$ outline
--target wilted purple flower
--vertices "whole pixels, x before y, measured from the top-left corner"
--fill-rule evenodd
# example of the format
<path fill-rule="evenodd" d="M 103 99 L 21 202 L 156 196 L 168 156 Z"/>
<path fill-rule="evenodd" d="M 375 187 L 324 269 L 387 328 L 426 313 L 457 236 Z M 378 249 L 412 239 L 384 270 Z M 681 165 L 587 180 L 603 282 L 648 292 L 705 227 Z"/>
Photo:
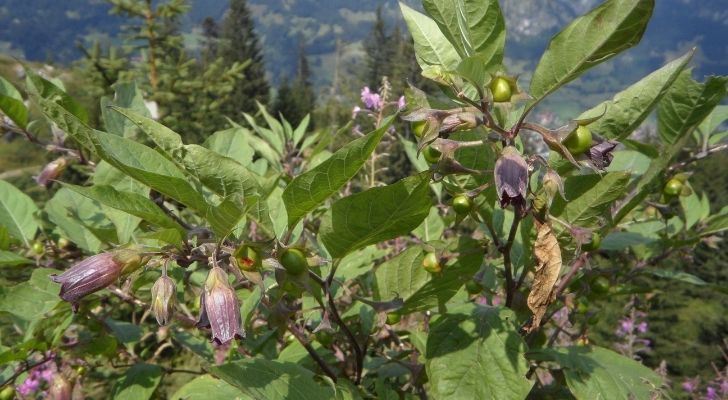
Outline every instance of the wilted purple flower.
<path fill-rule="evenodd" d="M 503 149 L 501 156 L 496 162 L 494 170 L 494 179 L 497 193 L 502 209 L 511 203 L 520 214 L 525 210 L 527 185 L 528 179 L 528 166 L 523 158 L 515 147 L 509 146 Z"/>
<path fill-rule="evenodd" d="M 690 393 L 694 392 L 697 388 L 698 383 L 696 379 L 689 379 L 691 380 L 686 380 L 681 384 L 681 388 L 686 392 Z"/>
<path fill-rule="evenodd" d="M 68 163 L 65 158 L 61 157 L 47 164 L 42 170 L 39 175 L 35 177 L 36 182 L 40 185 L 46 187 L 62 173 L 65 169 Z"/>
<path fill-rule="evenodd" d="M 398 110 L 401 110 L 405 108 L 406 106 L 406 101 L 405 96 L 400 96 L 397 103 Z"/>
<path fill-rule="evenodd" d="M 159 325 L 162 326 L 166 325 L 169 321 L 174 308 L 176 288 L 174 281 L 165 274 L 164 274 L 158 278 L 151 289 L 152 301 L 151 308 Z"/>
<path fill-rule="evenodd" d="M 596 168 L 603 169 L 609 166 L 612 161 L 614 156 L 612 152 L 616 147 L 618 143 L 613 141 L 605 141 L 593 146 L 589 149 L 588 156 L 592 163 Z"/>
<path fill-rule="evenodd" d="M 69 269 L 59 275 L 50 275 L 51 280 L 61 284 L 60 297 L 64 300 L 70 302 L 76 311 L 79 300 L 87 295 L 103 289 L 113 283 L 123 274 L 132 272 L 142 265 L 144 258 L 136 249 L 120 249 L 95 255 L 85 259 L 75 264 Z"/>
<path fill-rule="evenodd" d="M 244 333 L 241 327 L 239 306 L 235 292 L 229 285 L 227 275 L 221 268 L 216 266 L 211 269 L 206 280 L 204 290 L 204 296 L 201 300 L 201 308 L 204 302 L 204 315 L 200 316 L 200 323 L 204 323 L 203 317 L 206 319 L 212 331 L 212 341 L 218 345 L 221 345 L 229 342 L 235 338 L 244 339 Z"/>
<path fill-rule="evenodd" d="M 381 98 L 379 94 L 370 90 L 368 86 L 365 86 L 362 90 L 361 95 L 361 99 L 364 104 L 368 109 L 373 110 L 379 110 L 382 106 L 382 102 Z"/>

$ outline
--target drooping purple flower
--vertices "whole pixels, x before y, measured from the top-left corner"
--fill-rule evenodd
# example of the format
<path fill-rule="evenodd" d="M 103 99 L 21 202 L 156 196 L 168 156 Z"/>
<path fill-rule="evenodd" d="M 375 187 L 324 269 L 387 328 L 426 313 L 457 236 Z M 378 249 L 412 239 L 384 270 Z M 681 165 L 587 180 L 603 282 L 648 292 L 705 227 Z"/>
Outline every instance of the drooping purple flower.
<path fill-rule="evenodd" d="M 52 181 L 58 178 L 65 169 L 68 163 L 65 158 L 61 157 L 47 164 L 42 170 L 39 175 L 34 178 L 38 185 L 46 187 L 49 186 Z"/>
<path fill-rule="evenodd" d="M 717 391 L 714 387 L 710 386 L 706 387 L 706 391 L 704 399 L 707 400 L 717 400 L 719 399 Z"/>
<path fill-rule="evenodd" d="M 169 322 L 174 309 L 176 288 L 174 281 L 165 274 L 162 274 L 155 282 L 151 290 L 152 300 L 151 308 L 159 325 L 164 326 Z"/>
<path fill-rule="evenodd" d="M 618 143 L 613 141 L 605 141 L 593 146 L 589 149 L 588 156 L 594 166 L 599 169 L 604 169 L 608 167 L 611 163 L 614 156 L 612 152 L 616 147 Z"/>
<path fill-rule="evenodd" d="M 406 101 L 405 96 L 400 96 L 397 103 L 398 110 L 401 110 L 405 108 L 406 106 Z"/>
<path fill-rule="evenodd" d="M 134 249 L 120 249 L 95 255 L 85 259 L 75 264 L 69 269 L 58 275 L 51 275 L 50 280 L 61 284 L 60 297 L 64 300 L 70 302 L 76 311 L 79 300 L 87 295 L 98 291 L 112 284 L 122 275 L 138 269 L 144 261 L 142 255 Z"/>
<path fill-rule="evenodd" d="M 382 106 L 382 102 L 381 98 L 379 94 L 370 90 L 368 86 L 365 86 L 361 92 L 361 99 L 364 104 L 367 108 L 371 110 L 376 111 L 380 110 Z"/>
<path fill-rule="evenodd" d="M 681 387 L 684 391 L 690 393 L 694 392 L 697 388 L 698 383 L 696 379 L 690 379 L 682 382 Z"/>
<path fill-rule="evenodd" d="M 204 290 L 204 299 L 205 317 L 209 322 L 210 327 L 212 331 L 212 340 L 215 344 L 220 345 L 226 344 L 235 338 L 244 339 L 244 333 L 241 326 L 239 306 L 235 292 L 229 284 L 227 275 L 221 268 L 216 266 L 211 269 L 206 280 Z"/>
<path fill-rule="evenodd" d="M 497 193 L 502 209 L 511 203 L 520 214 L 525 210 L 527 190 L 528 174 L 528 165 L 516 148 L 511 146 L 503 148 L 501 156 L 496 162 L 494 170 L 494 179 Z"/>

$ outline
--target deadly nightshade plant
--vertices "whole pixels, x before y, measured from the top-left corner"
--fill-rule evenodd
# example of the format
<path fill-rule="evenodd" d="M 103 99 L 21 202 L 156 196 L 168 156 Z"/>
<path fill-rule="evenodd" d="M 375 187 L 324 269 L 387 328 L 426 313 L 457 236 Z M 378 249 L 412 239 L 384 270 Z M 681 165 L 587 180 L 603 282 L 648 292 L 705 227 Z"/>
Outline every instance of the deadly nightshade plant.
<path fill-rule="evenodd" d="M 504 208 L 509 205 L 513 205 L 515 210 L 521 215 L 525 212 L 526 204 L 528 177 L 528 165 L 522 156 L 514 146 L 507 146 L 502 151 L 501 155 L 495 163 L 494 174 L 495 187 L 501 207 Z"/>
<path fill-rule="evenodd" d="M 61 284 L 60 298 L 71 303 L 75 312 L 78 308 L 78 303 L 81 298 L 105 288 L 113 283 L 121 276 L 135 271 L 143 265 L 147 259 L 138 248 L 124 248 L 98 254 L 85 259 L 75 264 L 69 269 L 59 275 L 50 275 L 51 280 Z"/>
<path fill-rule="evenodd" d="M 151 300 L 151 309 L 159 325 L 163 326 L 168 324 L 174 309 L 176 289 L 174 281 L 166 275 L 166 268 L 162 275 L 155 282 L 151 290 L 152 299 Z"/>

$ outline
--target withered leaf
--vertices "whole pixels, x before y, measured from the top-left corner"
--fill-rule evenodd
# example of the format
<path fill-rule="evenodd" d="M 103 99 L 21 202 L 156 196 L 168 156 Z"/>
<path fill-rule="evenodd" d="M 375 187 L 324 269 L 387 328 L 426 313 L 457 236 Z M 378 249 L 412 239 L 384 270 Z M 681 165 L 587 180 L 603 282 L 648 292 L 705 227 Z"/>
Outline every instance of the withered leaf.
<path fill-rule="evenodd" d="M 556 236 L 547 222 L 542 224 L 536 221 L 537 231 L 537 237 L 534 243 L 534 253 L 536 261 L 536 266 L 533 283 L 526 303 L 533 314 L 531 325 L 525 329 L 529 332 L 538 327 L 549 305 L 553 300 L 553 290 L 560 273 L 562 262 L 561 251 Z"/>

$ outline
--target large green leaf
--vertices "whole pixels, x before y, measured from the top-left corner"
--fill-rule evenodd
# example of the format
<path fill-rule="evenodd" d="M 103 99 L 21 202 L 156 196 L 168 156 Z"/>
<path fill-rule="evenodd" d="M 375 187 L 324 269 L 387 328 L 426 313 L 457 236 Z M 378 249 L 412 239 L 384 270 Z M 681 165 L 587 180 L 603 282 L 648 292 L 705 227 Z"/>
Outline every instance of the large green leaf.
<path fill-rule="evenodd" d="M 294 178 L 286 187 L 283 193 L 283 200 L 286 206 L 288 217 L 288 225 L 291 229 L 299 220 L 329 197 L 338 191 L 345 184 L 357 174 L 361 167 L 368 159 L 393 121 L 394 115 L 385 120 L 378 129 L 341 147 L 325 161 L 314 168 Z"/>
<path fill-rule="evenodd" d="M 691 70 L 686 70 L 680 75 L 667 95 L 660 103 L 658 110 L 658 131 L 664 142 L 672 144 L 678 141 L 681 136 L 702 122 L 726 96 L 726 85 L 728 77 L 709 77 L 704 84 L 700 84 L 691 78 Z"/>
<path fill-rule="evenodd" d="M 433 322 L 427 339 L 426 354 L 426 366 L 432 397 L 438 399 L 525 399 L 534 383 L 526 378 L 529 367 L 524 355 L 526 346 L 517 330 L 515 314 L 511 310 L 500 308 L 468 305 L 458 309 L 458 313 L 445 314 Z"/>
<path fill-rule="evenodd" d="M 581 114 L 577 119 L 586 119 L 605 114 L 600 118 L 589 125 L 590 129 L 594 132 L 611 139 L 622 140 L 628 136 L 644 121 L 685 67 L 693 55 L 693 49 L 681 57 L 667 64 L 658 70 L 653 72 L 628 88 L 616 94 L 612 100 L 608 100 Z"/>
<path fill-rule="evenodd" d="M 12 84 L 0 76 L 0 110 L 12 120 L 15 124 L 21 128 L 25 128 L 28 121 L 28 111 L 23 102 L 22 96 Z"/>
<path fill-rule="evenodd" d="M 180 135 L 165 126 L 146 116 L 138 113 L 133 110 L 112 106 L 111 109 L 120 114 L 138 126 L 162 151 L 171 156 L 182 147 L 183 144 Z"/>
<path fill-rule="evenodd" d="M 85 197 L 66 188 L 61 188 L 45 205 L 44 210 L 47 214 L 50 221 L 69 239 L 79 247 L 93 253 L 98 252 L 101 248 L 103 239 L 101 233 L 105 226 L 101 224 L 107 220 L 102 213 L 101 205 L 93 200 Z"/>
<path fill-rule="evenodd" d="M 18 318 L 29 322 L 43 317 L 45 313 L 51 311 L 61 300 L 58 295 L 59 291 L 58 285 L 52 282 L 49 277 L 52 274 L 60 272 L 56 270 L 45 268 L 37 268 L 32 271 L 31 277 L 28 281 L 15 285 L 5 291 L 0 301 L 0 310 L 12 314 Z"/>
<path fill-rule="evenodd" d="M 226 235 L 246 213 L 257 222 L 262 229 L 269 233 L 274 231 L 267 208 L 267 204 L 262 197 L 262 191 L 256 175 L 234 160 L 198 145 L 184 145 L 184 157 L 181 161 L 188 172 L 198 178 L 204 185 L 224 199 L 212 213 L 213 221 L 219 222 L 212 225 L 218 235 Z"/>
<path fill-rule="evenodd" d="M 659 375 L 647 367 L 632 359 L 618 354 L 610 350 L 595 346 L 574 346 L 558 349 L 543 349 L 528 353 L 529 357 L 538 360 L 556 361 L 563 369 L 567 384 L 576 400 L 612 399 L 619 400 L 646 399 L 653 398 L 663 382 Z"/>
<path fill-rule="evenodd" d="M 473 279 L 474 274 L 479 270 L 483 260 L 483 253 L 478 243 L 469 237 L 465 236 L 460 238 L 458 242 L 453 244 L 454 248 L 449 249 L 458 256 L 443 267 L 443 271 L 433 279 L 429 279 L 422 285 L 417 284 L 417 290 L 412 293 L 404 299 L 404 305 L 400 311 L 405 314 L 417 311 L 423 311 L 445 306 L 448 301 L 455 296 L 465 283 Z M 416 267 L 423 269 L 420 258 L 420 262 Z"/>
<path fill-rule="evenodd" d="M 173 394 L 171 400 L 209 400 L 213 394 L 218 399 L 242 400 L 252 399 L 251 397 L 244 394 L 240 390 L 226 382 L 208 375 L 202 375 L 188 382 Z"/>
<path fill-rule="evenodd" d="M 420 246 L 414 245 L 378 266 L 374 275 L 376 288 L 374 299 L 380 301 L 386 301 L 398 296 L 405 300 L 420 289 L 430 280 L 432 275 L 423 268 L 422 263 L 425 254 L 424 249 Z"/>
<path fill-rule="evenodd" d="M 341 199 L 335 202 L 323 217 L 319 232 L 321 240 L 333 257 L 339 258 L 354 250 L 408 233 L 419 225 L 428 214 L 431 203 L 429 188 L 430 174 L 426 172 L 412 177 L 406 178 L 394 184 L 382 187 L 376 187 Z"/>
<path fill-rule="evenodd" d="M 138 128 L 131 120 L 117 112 L 115 112 L 112 108 L 128 109 L 144 117 L 150 117 L 150 113 L 145 104 L 140 90 L 137 87 L 136 82 L 119 82 L 114 85 L 115 93 L 113 99 L 106 97 L 101 98 L 101 116 L 106 131 L 114 134 L 133 139 L 137 137 Z"/>
<path fill-rule="evenodd" d="M 114 385 L 111 396 L 116 400 L 145 400 L 151 398 L 162 378 L 162 369 L 159 365 L 144 364 L 140 363 L 135 365 L 128 369 L 125 373 Z"/>
<path fill-rule="evenodd" d="M 615 201 L 625 194 L 625 189 L 629 181 L 630 174 L 625 172 L 610 172 L 601 176 L 596 174 L 571 176 L 565 179 L 564 185 L 566 200 L 559 196 L 555 199 L 550 212 L 553 216 L 575 225 L 587 227 L 597 224 L 600 217 L 604 217 L 607 210 Z"/>
<path fill-rule="evenodd" d="M 537 102 L 563 85 L 573 80 L 585 71 L 627 49 L 637 44 L 646 28 L 654 7 L 654 0 L 607 0 L 596 8 L 576 19 L 552 39 L 537 66 L 530 84 L 530 94 Z"/>
<path fill-rule="evenodd" d="M 244 393 L 256 399 L 279 400 L 292 400 L 329 399 L 334 397 L 334 390 L 330 387 L 321 385 L 314 380 L 315 375 L 311 371 L 293 363 L 273 361 L 262 359 L 248 359 L 212 367 L 210 372 L 214 375 L 237 387 Z"/>
<path fill-rule="evenodd" d="M 0 226 L 3 226 L 11 236 L 22 241 L 27 245 L 33 240 L 38 229 L 38 225 L 33 215 L 38 211 L 38 209 L 31 198 L 6 181 L 0 180 Z"/>
<path fill-rule="evenodd" d="M 13 252 L 4 250 L 0 250 L 0 267 L 11 266 L 17 266 L 22 265 L 33 264 L 33 261 L 20 255 Z"/>
<path fill-rule="evenodd" d="M 497 0 L 460 0 L 456 1 L 448 0 L 423 0 L 424 7 L 428 14 L 437 24 L 442 32 L 454 46 L 463 60 L 479 53 L 486 58 L 480 60 L 483 66 L 497 66 L 502 63 L 506 32 L 504 19 Z"/>
<path fill-rule="evenodd" d="M 230 158 L 236 161 L 241 165 L 246 166 L 251 163 L 255 152 L 248 142 L 247 137 L 251 135 L 250 131 L 238 127 L 216 132 L 205 140 L 203 146 L 222 155 Z"/>
<path fill-rule="evenodd" d="M 98 143 L 99 155 L 106 161 L 124 173 L 165 195 L 195 210 L 203 212 L 207 209 L 207 204 L 201 194 L 192 187 L 182 171 L 173 163 L 152 149 L 140 143 L 115 135 L 96 131 L 95 135 Z"/>
<path fill-rule="evenodd" d="M 460 62 L 461 58 L 453 46 L 443 34 L 435 21 L 423 14 L 415 10 L 400 2 L 400 7 L 405 21 L 414 41 L 414 46 L 417 60 L 420 66 L 423 70 L 431 66 L 441 66 L 448 70 L 455 70 Z"/>
<path fill-rule="evenodd" d="M 162 211 L 157 205 L 148 198 L 135 193 L 116 190 L 114 187 L 107 185 L 95 185 L 91 187 L 83 187 L 69 184 L 64 186 L 90 199 L 95 200 L 102 204 L 124 212 L 145 220 L 153 224 L 161 227 L 177 229 L 180 233 L 185 234 L 185 230 L 169 216 Z"/>
<path fill-rule="evenodd" d="M 68 95 L 64 90 L 48 80 L 45 79 L 27 67 L 25 70 L 28 92 L 54 103 L 66 110 L 80 120 L 82 123 L 87 124 L 89 120 L 88 113 L 79 103 Z"/>

